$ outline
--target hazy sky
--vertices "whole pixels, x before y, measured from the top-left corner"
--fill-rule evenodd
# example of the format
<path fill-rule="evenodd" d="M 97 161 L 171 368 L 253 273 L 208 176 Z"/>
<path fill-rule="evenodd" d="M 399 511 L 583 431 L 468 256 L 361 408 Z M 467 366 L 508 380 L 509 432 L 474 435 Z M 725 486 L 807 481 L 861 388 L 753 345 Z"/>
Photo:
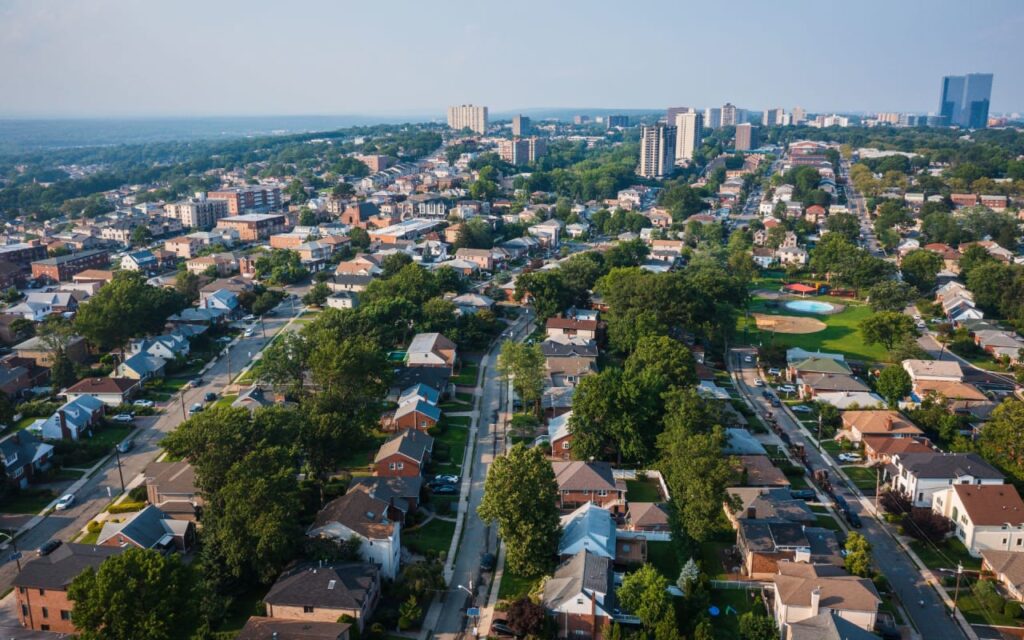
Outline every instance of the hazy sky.
<path fill-rule="evenodd" d="M 975 71 L 994 72 L 992 111 L 1024 111 L 1024 1 L 998 0 L 731 1 L 477 0 L 245 0 L 0 0 L 0 116 L 115 116 L 329 114 L 439 115 L 448 103 L 474 102 L 498 111 L 538 107 L 659 108 L 674 105 L 708 106 L 730 101 L 748 109 L 801 105 L 812 111 L 840 110 L 933 111 L 937 109 L 941 75 Z"/>

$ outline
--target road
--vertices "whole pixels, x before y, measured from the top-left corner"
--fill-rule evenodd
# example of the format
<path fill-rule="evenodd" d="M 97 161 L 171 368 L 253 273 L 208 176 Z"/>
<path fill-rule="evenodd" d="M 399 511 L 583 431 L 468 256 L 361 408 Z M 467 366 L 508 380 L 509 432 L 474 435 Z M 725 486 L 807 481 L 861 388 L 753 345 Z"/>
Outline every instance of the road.
<path fill-rule="evenodd" d="M 861 517 L 864 526 L 858 532 L 865 536 L 871 544 L 874 563 L 888 579 L 923 638 L 965 638 L 960 629 L 946 614 L 943 602 L 881 522 L 872 517 L 864 504 L 841 482 L 834 482 L 835 492 L 849 503 L 851 510 Z M 733 349 L 730 354 L 730 368 L 737 373 L 737 388 L 756 408 L 762 416 L 772 409 L 768 401 L 762 397 L 760 389 L 753 384 L 758 375 L 755 362 L 745 362 L 745 356 L 755 357 L 755 349 Z M 794 444 L 802 444 L 812 468 L 827 468 L 831 477 L 836 478 L 838 471 L 834 464 L 818 450 L 800 427 L 787 412 L 776 410 L 774 414 L 783 430 L 788 434 Z"/>
<path fill-rule="evenodd" d="M 497 555 L 495 534 L 475 513 L 482 499 L 487 471 L 494 458 L 504 452 L 505 442 L 502 414 L 510 409 L 506 387 L 496 369 L 496 362 L 501 343 L 497 342 L 485 356 L 480 366 L 486 366 L 482 387 L 476 438 L 470 477 L 464 480 L 470 482 L 467 510 L 464 517 L 463 531 L 450 583 L 442 601 L 442 609 L 434 629 L 434 638 L 457 638 L 467 623 L 465 609 L 469 606 L 482 606 L 486 591 L 482 587 L 480 577 L 480 563 L 482 555 L 489 552 Z M 522 341 L 532 333 L 532 313 L 527 312 L 512 327 L 513 339 Z M 475 592 L 471 601 L 468 590 Z"/>
<path fill-rule="evenodd" d="M 852 213 L 858 216 L 860 220 L 862 244 L 872 255 L 882 258 L 885 254 L 875 235 L 870 216 L 863 198 L 854 188 L 849 176 L 850 163 L 844 160 L 841 164 L 841 177 L 845 184 L 845 190 L 847 197 L 847 204 Z"/>
<path fill-rule="evenodd" d="M 1006 392 L 1012 392 L 1017 385 L 1013 377 L 984 370 L 946 349 L 935 337 L 933 332 L 928 331 L 919 337 L 917 342 L 930 356 L 938 360 L 959 362 L 964 371 L 964 381 L 974 385 L 983 390 Z"/>
<path fill-rule="evenodd" d="M 166 434 L 174 430 L 184 420 L 184 410 L 196 403 L 202 404 L 206 392 L 220 392 L 229 382 L 229 366 L 232 377 L 236 377 L 241 369 L 296 315 L 300 313 L 303 306 L 286 302 L 279 307 L 274 315 L 264 318 L 265 338 L 259 329 L 253 337 L 240 339 L 230 348 L 230 355 L 219 357 L 203 376 L 204 384 L 183 391 L 181 395 L 172 396 L 162 414 L 152 417 L 138 418 L 133 433 L 134 447 L 128 453 L 120 454 L 121 470 L 120 475 L 116 458 L 112 458 L 89 478 L 82 487 L 75 491 L 76 503 L 66 511 L 54 512 L 17 539 L 17 546 L 24 554 L 23 561 L 34 556 L 34 550 L 50 539 L 57 539 L 67 542 L 73 538 L 121 492 L 121 474 L 125 484 L 129 483 L 161 454 L 159 443 Z M 0 559 L 0 591 L 6 590 L 11 584 L 17 572 L 16 562 L 10 560 L 10 553 L 5 552 Z M 292 329 L 302 326 L 295 322 Z"/>

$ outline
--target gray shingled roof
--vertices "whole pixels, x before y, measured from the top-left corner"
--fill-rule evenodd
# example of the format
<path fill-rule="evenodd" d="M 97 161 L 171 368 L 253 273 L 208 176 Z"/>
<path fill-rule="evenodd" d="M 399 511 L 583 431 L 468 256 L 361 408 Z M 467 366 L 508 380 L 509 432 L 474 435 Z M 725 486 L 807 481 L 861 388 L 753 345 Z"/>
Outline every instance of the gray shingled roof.
<path fill-rule="evenodd" d="M 320 566 L 311 563 L 301 565 L 282 574 L 271 588 L 264 600 L 268 604 L 280 606 L 308 606 L 331 609 L 361 609 L 367 598 L 372 596 L 378 577 L 379 570 L 376 565 L 365 563 L 340 564 Z"/>
<path fill-rule="evenodd" d="M 68 543 L 63 545 L 48 555 L 32 559 L 25 564 L 14 580 L 13 585 L 19 587 L 46 589 L 63 589 L 86 568 L 98 568 L 105 559 L 122 553 L 123 549 L 116 547 L 108 547 Z"/>

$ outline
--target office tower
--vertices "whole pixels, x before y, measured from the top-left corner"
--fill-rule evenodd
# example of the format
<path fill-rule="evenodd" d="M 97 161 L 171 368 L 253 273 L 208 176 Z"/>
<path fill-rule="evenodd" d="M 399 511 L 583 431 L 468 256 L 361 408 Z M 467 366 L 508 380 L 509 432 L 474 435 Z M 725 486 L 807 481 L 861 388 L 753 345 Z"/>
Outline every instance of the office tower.
<path fill-rule="evenodd" d="M 993 78 L 993 74 L 974 73 L 963 76 L 947 76 L 943 78 L 939 112 L 950 124 L 972 129 L 985 128 L 987 124 Z"/>
<path fill-rule="evenodd" d="M 736 124 L 735 141 L 735 151 L 749 151 L 759 146 L 759 127 L 753 125 L 749 123 Z"/>
<path fill-rule="evenodd" d="M 792 109 L 792 124 L 798 126 L 806 121 L 806 111 L 801 107 L 797 106 Z"/>
<path fill-rule="evenodd" d="M 629 117 L 625 115 L 607 115 L 607 128 L 622 127 L 629 127 Z"/>
<path fill-rule="evenodd" d="M 784 110 L 781 108 L 773 108 L 765 111 L 762 120 L 762 125 L 766 127 L 773 126 L 778 126 L 782 124 L 784 114 Z"/>
<path fill-rule="evenodd" d="M 722 127 L 722 112 L 721 108 L 706 108 L 704 115 L 704 127 L 708 129 L 716 129 Z"/>
<path fill-rule="evenodd" d="M 668 123 L 675 125 L 677 132 L 675 146 L 675 164 L 684 164 L 693 160 L 694 152 L 700 145 L 702 141 L 703 115 L 692 111 L 682 112 L 676 114 L 674 122 Z"/>
<path fill-rule="evenodd" d="M 727 103 L 721 107 L 721 126 L 734 126 L 738 124 L 737 117 L 737 108 L 730 103 Z"/>
<path fill-rule="evenodd" d="M 511 128 L 513 136 L 519 137 L 524 135 L 529 132 L 531 124 L 530 118 L 522 115 L 517 115 L 512 118 Z"/>
<path fill-rule="evenodd" d="M 474 132 L 482 135 L 486 133 L 488 121 L 488 109 L 484 106 L 475 106 L 469 103 L 468 105 L 449 106 L 447 117 L 449 128 L 456 130 L 469 129 Z"/>
<path fill-rule="evenodd" d="M 640 163 L 637 171 L 638 175 L 649 178 L 661 178 L 671 173 L 674 164 L 675 154 L 676 127 L 659 124 L 641 127 Z"/>

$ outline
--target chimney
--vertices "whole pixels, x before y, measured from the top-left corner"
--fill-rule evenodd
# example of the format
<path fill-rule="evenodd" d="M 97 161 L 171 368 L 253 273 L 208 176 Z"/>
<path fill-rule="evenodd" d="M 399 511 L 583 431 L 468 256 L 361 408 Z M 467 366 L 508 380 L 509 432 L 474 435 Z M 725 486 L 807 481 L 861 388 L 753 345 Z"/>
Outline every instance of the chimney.
<path fill-rule="evenodd" d="M 887 431 L 891 431 L 893 427 L 894 421 L 893 417 L 889 414 L 886 418 L 886 429 Z"/>
<path fill-rule="evenodd" d="M 757 515 L 756 506 L 752 505 L 747 508 L 747 519 L 756 519 Z"/>
<path fill-rule="evenodd" d="M 811 593 L 811 617 L 815 617 L 819 614 L 820 598 L 820 586 L 814 588 Z"/>

